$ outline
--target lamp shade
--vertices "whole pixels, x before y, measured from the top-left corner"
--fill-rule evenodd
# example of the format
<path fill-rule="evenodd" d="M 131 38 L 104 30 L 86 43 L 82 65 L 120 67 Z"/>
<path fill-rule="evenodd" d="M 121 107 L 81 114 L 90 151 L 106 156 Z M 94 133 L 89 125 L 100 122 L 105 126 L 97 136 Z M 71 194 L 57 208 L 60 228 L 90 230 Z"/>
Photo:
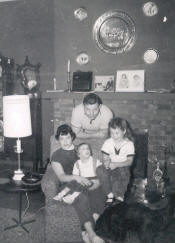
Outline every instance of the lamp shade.
<path fill-rule="evenodd" d="M 11 95 L 7 96 L 3 96 L 3 114 L 4 132 L 4 136 L 7 137 L 15 138 L 26 137 L 32 135 L 31 120 L 30 106 L 29 97 L 28 95 Z"/>

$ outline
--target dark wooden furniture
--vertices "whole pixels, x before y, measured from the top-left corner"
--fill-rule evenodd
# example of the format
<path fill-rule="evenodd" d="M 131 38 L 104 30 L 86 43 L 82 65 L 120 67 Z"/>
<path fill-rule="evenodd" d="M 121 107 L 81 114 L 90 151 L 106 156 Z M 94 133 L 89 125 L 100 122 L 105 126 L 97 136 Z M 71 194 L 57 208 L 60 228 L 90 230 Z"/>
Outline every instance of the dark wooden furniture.
<path fill-rule="evenodd" d="M 19 195 L 19 202 L 18 215 L 18 219 L 12 218 L 12 220 L 16 223 L 10 226 L 5 227 L 4 230 L 9 230 L 13 228 L 20 227 L 25 231 L 28 233 L 30 233 L 29 232 L 24 225 L 31 223 L 35 221 L 35 219 L 30 220 L 26 221 L 23 221 L 22 218 L 22 199 L 23 193 L 30 192 L 32 192 L 40 189 L 40 183 L 38 183 L 31 185 L 24 185 L 21 180 L 16 182 L 12 180 L 9 181 L 11 182 L 4 184 L 3 189 L 5 192 L 12 193 L 18 193 Z"/>
<path fill-rule="evenodd" d="M 144 131 L 135 130 L 135 156 L 132 167 L 132 178 L 141 178 L 143 179 L 147 177 L 147 173 L 148 157 L 148 130 L 145 129 Z"/>

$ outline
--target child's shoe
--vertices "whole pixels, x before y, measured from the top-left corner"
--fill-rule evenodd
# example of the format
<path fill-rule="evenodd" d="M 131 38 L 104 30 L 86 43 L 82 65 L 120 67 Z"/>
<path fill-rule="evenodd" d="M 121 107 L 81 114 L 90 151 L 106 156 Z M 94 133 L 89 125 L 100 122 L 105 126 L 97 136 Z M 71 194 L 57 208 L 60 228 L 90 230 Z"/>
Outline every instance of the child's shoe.
<path fill-rule="evenodd" d="M 62 201 L 63 197 L 71 190 L 67 187 L 65 187 L 62 191 L 57 194 L 53 199 L 58 201 Z"/>
<path fill-rule="evenodd" d="M 76 198 L 77 197 L 79 196 L 80 192 L 74 192 L 74 193 L 66 195 L 67 196 L 64 196 L 62 200 L 66 203 L 68 204 L 72 204 Z"/>

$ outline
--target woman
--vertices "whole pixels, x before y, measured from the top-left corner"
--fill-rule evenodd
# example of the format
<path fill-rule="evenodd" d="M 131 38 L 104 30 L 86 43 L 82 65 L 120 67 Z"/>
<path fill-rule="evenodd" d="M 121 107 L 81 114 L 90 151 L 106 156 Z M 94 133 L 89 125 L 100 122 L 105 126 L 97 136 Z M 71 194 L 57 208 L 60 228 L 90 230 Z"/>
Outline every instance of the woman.
<path fill-rule="evenodd" d="M 75 181 L 80 184 L 87 187 L 91 185 L 91 181 L 86 178 L 77 175 L 73 175 L 72 172 L 75 161 L 77 161 L 78 158 L 74 147 L 73 142 L 76 136 L 72 130 L 70 126 L 65 124 L 58 127 L 57 132 L 55 137 L 59 142 L 60 148 L 54 152 L 51 158 L 51 165 L 59 180 L 62 184 L 65 183 Z M 91 192 L 85 189 L 85 192 L 80 194 L 73 203 L 72 205 L 75 209 L 79 218 L 81 225 L 83 230 L 85 230 L 82 235 L 85 242 L 100 243 L 105 243 L 99 236 L 97 236 L 94 230 L 94 226 L 95 220 L 93 217 L 98 215 L 93 215 L 93 210 L 94 206 L 93 203 L 93 199 L 90 194 Z M 101 194 L 102 198 L 101 205 L 96 205 L 100 211 L 99 213 L 103 211 L 104 205 L 103 194 Z"/>

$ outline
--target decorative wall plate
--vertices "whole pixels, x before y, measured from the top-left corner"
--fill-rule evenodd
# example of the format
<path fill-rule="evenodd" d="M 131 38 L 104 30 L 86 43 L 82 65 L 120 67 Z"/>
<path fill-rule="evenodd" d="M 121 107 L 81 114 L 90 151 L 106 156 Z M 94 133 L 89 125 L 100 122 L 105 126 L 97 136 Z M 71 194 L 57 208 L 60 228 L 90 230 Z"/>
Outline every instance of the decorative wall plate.
<path fill-rule="evenodd" d="M 93 38 L 95 41 L 98 47 L 105 52 L 113 54 L 123 53 L 127 52 L 134 46 L 136 38 L 136 32 L 135 25 L 133 21 L 129 15 L 124 12 L 117 10 L 113 10 L 105 13 L 98 18 L 95 23 L 93 29 Z"/>
<path fill-rule="evenodd" d="M 74 14 L 75 18 L 81 21 L 87 18 L 88 16 L 86 9 L 83 7 L 79 8 L 74 11 Z"/>
<path fill-rule="evenodd" d="M 144 4 L 142 10 L 143 8 L 143 12 L 146 16 L 150 17 L 155 16 L 158 12 L 158 6 L 153 2 L 148 2 Z"/>
<path fill-rule="evenodd" d="M 143 56 L 143 58 L 145 62 L 145 63 L 149 64 L 153 64 L 154 63 L 158 60 L 159 56 L 158 51 L 154 49 L 149 49 L 147 50 L 146 50 Z"/>
<path fill-rule="evenodd" d="M 88 63 L 89 61 L 89 55 L 87 53 L 83 52 L 81 53 L 77 56 L 76 61 L 79 65 L 84 65 Z"/>

